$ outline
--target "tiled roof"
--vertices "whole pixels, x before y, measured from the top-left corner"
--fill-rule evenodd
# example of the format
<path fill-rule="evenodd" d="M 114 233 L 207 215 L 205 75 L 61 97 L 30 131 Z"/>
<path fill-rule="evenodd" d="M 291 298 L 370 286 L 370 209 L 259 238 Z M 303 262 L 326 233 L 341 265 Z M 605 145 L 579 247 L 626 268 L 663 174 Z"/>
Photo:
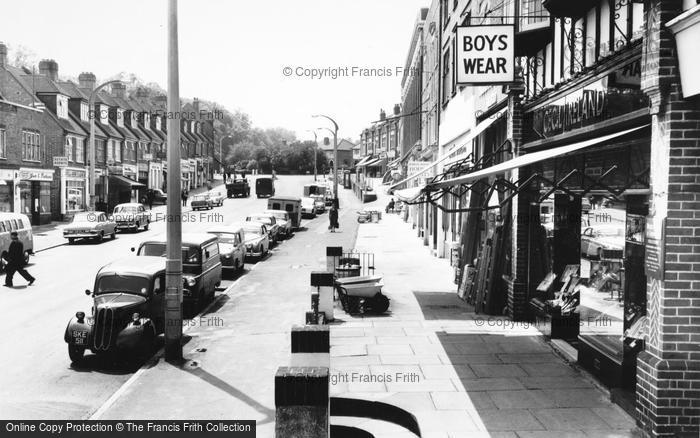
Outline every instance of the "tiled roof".
<path fill-rule="evenodd" d="M 60 82 L 62 89 L 66 91 L 67 95 L 71 98 L 79 98 L 88 101 L 89 99 L 89 95 L 79 88 L 78 85 L 70 81 Z"/>
<path fill-rule="evenodd" d="M 26 97 L 32 100 L 35 105 L 44 105 L 36 96 L 33 92 L 31 88 L 27 86 L 25 82 L 21 77 L 27 74 L 24 70 L 13 66 L 7 65 L 5 69 L 15 80 L 18 85 L 25 91 Z M 19 103 L 12 99 L 12 96 L 6 96 L 7 101 Z"/>
<path fill-rule="evenodd" d="M 55 114 L 50 111 L 46 110 L 43 112 L 51 118 L 65 131 L 72 134 L 76 134 L 82 136 L 88 136 L 89 130 L 82 129 L 82 126 L 70 119 L 64 119 L 60 118 Z"/>
<path fill-rule="evenodd" d="M 90 128 L 90 123 L 82 120 L 73 113 L 74 112 L 69 111 L 69 116 L 74 124 L 80 125 L 85 131 L 89 136 Z M 102 124 L 96 121 L 95 126 L 95 137 L 106 139 L 108 136 L 103 128 Z"/>
<path fill-rule="evenodd" d="M 338 143 L 338 150 L 349 150 L 349 151 L 356 147 L 357 146 L 347 140 L 343 139 L 341 139 Z M 331 144 L 327 145 L 320 144 L 319 146 L 321 150 L 326 151 L 330 151 L 334 150 L 334 147 L 331 139 Z"/>
<path fill-rule="evenodd" d="M 38 74 L 23 74 L 19 78 L 24 82 L 25 86 L 36 93 L 58 93 L 66 95 L 69 95 L 67 91 L 62 88 L 59 84 L 51 80 L 46 76 Z"/>

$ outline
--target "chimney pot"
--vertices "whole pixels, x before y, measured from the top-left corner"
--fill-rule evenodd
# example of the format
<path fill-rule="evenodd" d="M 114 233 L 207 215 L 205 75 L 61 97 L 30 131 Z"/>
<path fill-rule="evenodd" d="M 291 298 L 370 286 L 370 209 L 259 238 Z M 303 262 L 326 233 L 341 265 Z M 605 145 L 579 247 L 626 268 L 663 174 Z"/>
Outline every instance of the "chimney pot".
<path fill-rule="evenodd" d="M 382 110 L 384 109 L 380 110 L 380 120 L 382 120 L 382 121 L 386 119 L 386 114 L 384 110 Z"/>
<path fill-rule="evenodd" d="M 7 59 L 7 55 L 8 51 L 7 47 L 4 43 L 0 42 L 0 68 L 5 68 L 8 64 Z"/>
<path fill-rule="evenodd" d="M 195 117 L 197 117 L 199 113 L 200 105 L 199 99 L 195 97 L 193 100 L 193 108 L 195 113 Z"/>
<path fill-rule="evenodd" d="M 122 100 L 125 96 L 126 86 L 124 83 L 118 82 L 117 83 L 113 83 L 111 86 L 112 95 L 118 98 L 122 98 Z"/>
<path fill-rule="evenodd" d="M 400 104 L 395 104 L 394 109 L 394 115 L 397 116 L 401 114 L 401 108 Z"/>
<path fill-rule="evenodd" d="M 39 62 L 39 70 L 40 74 L 45 76 L 49 78 L 50 80 L 54 81 L 58 81 L 58 65 L 56 61 L 51 59 L 44 59 Z"/>
<path fill-rule="evenodd" d="M 78 76 L 79 82 L 79 88 L 83 89 L 87 89 L 91 91 L 94 90 L 96 83 L 96 77 L 93 73 L 89 72 L 83 72 Z"/>

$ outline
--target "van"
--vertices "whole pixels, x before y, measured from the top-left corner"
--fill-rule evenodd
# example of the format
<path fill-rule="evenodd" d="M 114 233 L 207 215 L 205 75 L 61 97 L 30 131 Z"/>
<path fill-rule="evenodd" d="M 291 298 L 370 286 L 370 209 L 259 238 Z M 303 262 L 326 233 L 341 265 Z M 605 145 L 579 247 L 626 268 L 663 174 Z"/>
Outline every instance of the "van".
<path fill-rule="evenodd" d="M 222 280 L 222 266 L 219 253 L 218 240 L 216 235 L 205 233 L 182 234 L 183 297 L 185 308 L 191 309 L 193 314 L 197 312 L 203 304 L 214 298 L 216 287 L 220 285 Z M 159 239 L 155 239 L 142 242 L 137 252 L 137 256 L 155 256 L 166 257 L 166 241 L 164 237 Z"/>
<path fill-rule="evenodd" d="M 265 197 L 270 197 L 275 195 L 275 190 L 274 181 L 272 177 L 260 177 L 256 179 L 256 195 L 258 198 Z"/>
<path fill-rule="evenodd" d="M 301 198 L 298 198 L 286 196 L 279 196 L 275 197 L 271 197 L 268 201 L 268 210 L 279 210 L 286 211 L 289 215 L 291 219 L 293 228 L 298 230 L 301 220 Z"/>
<path fill-rule="evenodd" d="M 29 218 L 26 214 L 2 212 L 0 214 L 0 253 L 8 250 L 11 242 L 11 238 L 10 233 L 17 230 L 19 241 L 23 243 L 25 260 L 28 263 L 30 255 L 33 254 L 33 235 L 31 223 Z M 0 265 L 5 264 L 4 260 L 1 260 Z"/>

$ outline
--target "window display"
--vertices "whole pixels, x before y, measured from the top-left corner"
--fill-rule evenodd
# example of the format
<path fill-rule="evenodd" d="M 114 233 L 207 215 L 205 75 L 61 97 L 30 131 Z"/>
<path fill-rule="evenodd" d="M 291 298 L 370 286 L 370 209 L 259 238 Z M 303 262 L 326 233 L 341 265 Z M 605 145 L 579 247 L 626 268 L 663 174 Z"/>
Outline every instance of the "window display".
<path fill-rule="evenodd" d="M 70 212 L 81 211 L 85 209 L 84 199 L 85 187 L 85 181 L 67 180 L 66 183 L 66 195 L 65 199 L 66 205 L 66 210 Z"/>
<path fill-rule="evenodd" d="M 5 182 L 5 184 L 0 184 L 0 212 L 11 212 L 13 208 L 13 188 L 12 183 Z"/>

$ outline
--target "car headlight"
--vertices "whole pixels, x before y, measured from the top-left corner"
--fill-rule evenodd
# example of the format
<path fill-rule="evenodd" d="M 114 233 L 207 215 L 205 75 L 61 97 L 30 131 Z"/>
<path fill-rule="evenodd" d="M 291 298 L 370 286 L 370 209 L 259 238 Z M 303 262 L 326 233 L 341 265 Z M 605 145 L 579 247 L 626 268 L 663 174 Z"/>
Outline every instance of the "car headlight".
<path fill-rule="evenodd" d="M 196 280 L 194 277 L 188 276 L 184 276 L 183 279 L 183 281 L 187 286 L 192 287 L 196 284 Z"/>
<path fill-rule="evenodd" d="M 249 250 L 252 250 L 253 246 L 252 244 L 246 244 L 246 248 Z"/>
<path fill-rule="evenodd" d="M 231 257 L 231 255 L 230 254 L 226 254 L 225 257 L 226 259 L 230 259 Z"/>

